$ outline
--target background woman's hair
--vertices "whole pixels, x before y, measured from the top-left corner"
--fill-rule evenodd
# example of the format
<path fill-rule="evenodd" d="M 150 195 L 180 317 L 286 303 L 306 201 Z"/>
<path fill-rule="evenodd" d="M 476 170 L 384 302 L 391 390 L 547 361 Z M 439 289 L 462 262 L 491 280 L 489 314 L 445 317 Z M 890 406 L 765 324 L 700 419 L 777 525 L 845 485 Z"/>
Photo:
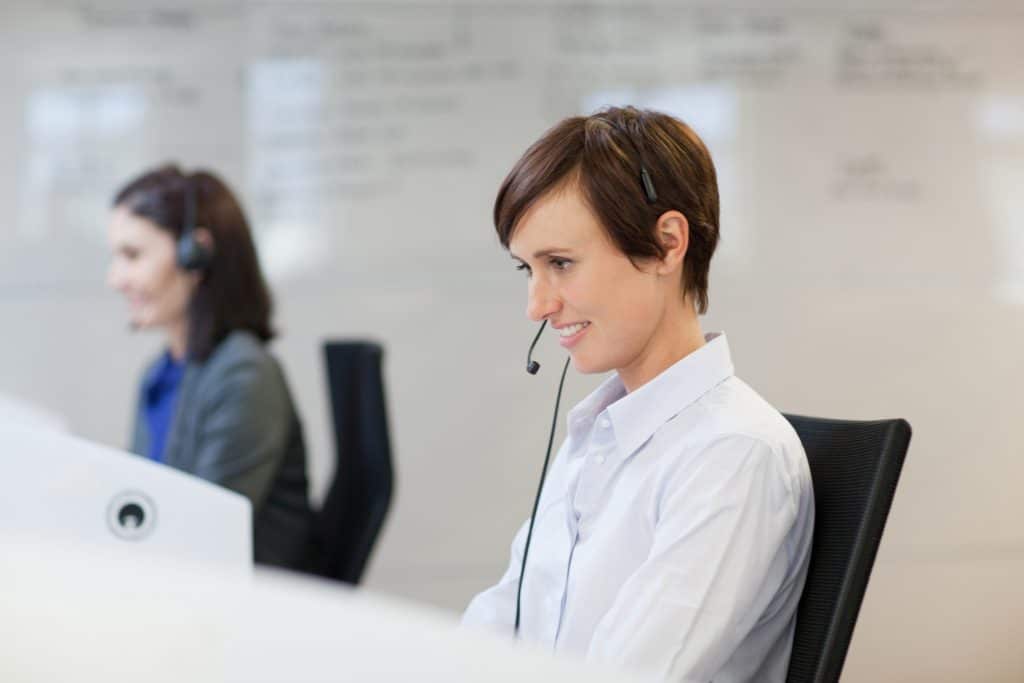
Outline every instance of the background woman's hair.
<path fill-rule="evenodd" d="M 191 358 L 204 362 L 221 341 L 233 330 L 247 330 L 266 343 L 275 335 L 270 323 L 272 299 L 260 268 L 250 228 L 239 203 L 227 185 L 213 173 L 201 169 L 187 174 L 172 163 L 146 172 L 127 183 L 114 197 L 113 206 L 125 208 L 135 215 L 150 220 L 177 240 L 184 231 L 187 186 L 191 186 L 195 204 L 195 226 L 210 231 L 214 244 L 213 255 L 208 268 L 202 271 L 200 281 L 189 304 L 188 317 L 188 352 Z"/>

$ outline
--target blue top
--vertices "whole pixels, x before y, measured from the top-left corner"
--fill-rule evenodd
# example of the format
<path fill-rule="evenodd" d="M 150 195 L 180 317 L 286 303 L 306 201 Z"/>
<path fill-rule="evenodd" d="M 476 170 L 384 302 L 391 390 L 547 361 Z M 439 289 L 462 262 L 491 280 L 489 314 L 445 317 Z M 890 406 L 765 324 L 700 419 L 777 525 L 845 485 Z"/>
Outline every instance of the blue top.
<path fill-rule="evenodd" d="M 145 380 L 143 390 L 144 409 L 149 435 L 149 450 L 146 456 L 157 462 L 162 462 L 166 438 L 173 420 L 178 393 L 186 366 L 186 361 L 175 361 L 168 351 L 153 368 Z"/>

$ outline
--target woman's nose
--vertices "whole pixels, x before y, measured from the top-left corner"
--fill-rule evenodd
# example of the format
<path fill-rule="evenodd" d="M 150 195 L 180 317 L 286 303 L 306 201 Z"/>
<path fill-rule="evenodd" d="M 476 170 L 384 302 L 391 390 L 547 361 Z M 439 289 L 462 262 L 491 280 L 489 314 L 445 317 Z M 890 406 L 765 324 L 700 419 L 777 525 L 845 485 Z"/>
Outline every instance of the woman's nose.
<path fill-rule="evenodd" d="M 526 313 L 530 320 L 537 322 L 547 318 L 558 311 L 560 307 L 560 302 L 556 294 L 551 287 L 538 278 L 534 278 L 530 283 Z"/>

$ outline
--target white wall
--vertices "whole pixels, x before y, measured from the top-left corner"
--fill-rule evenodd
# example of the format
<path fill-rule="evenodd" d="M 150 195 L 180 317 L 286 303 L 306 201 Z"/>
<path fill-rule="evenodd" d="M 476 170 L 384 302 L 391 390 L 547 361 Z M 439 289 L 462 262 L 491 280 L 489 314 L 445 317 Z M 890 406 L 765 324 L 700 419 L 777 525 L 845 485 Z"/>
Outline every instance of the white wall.
<path fill-rule="evenodd" d="M 562 356 L 550 341 L 540 344 L 541 375 L 522 372 L 532 328 L 524 319 L 525 287 L 494 239 L 489 212 L 497 185 L 518 154 L 558 117 L 626 101 L 666 109 L 692 123 L 708 142 L 720 170 L 723 244 L 714 264 L 708 329 L 727 329 L 739 374 L 783 410 L 847 418 L 907 417 L 916 431 L 843 680 L 1021 680 L 1024 596 L 1016 584 L 1024 563 L 1019 426 L 1024 287 L 1024 80 L 1019 47 L 1024 17 L 1014 3 L 878 3 L 855 12 L 772 3 L 772 9 L 696 10 L 670 4 L 629 9 L 522 3 L 444 4 L 254 3 L 132 4 L 51 2 L 0 7 L 0 126 L 0 152 L 0 340 L 0 389 L 62 413 L 77 433 L 111 444 L 124 444 L 137 371 L 160 340 L 128 334 L 122 304 L 103 288 L 105 203 L 122 180 L 166 158 L 217 168 L 244 194 L 276 294 L 282 338 L 276 343 L 305 419 L 317 496 L 329 482 L 332 455 L 319 345 L 327 337 L 367 336 L 383 341 L 398 478 L 397 499 L 368 576 L 370 586 L 456 610 L 501 572 L 513 531 L 529 511 Z M 566 404 L 580 399 L 599 379 L 569 374 Z"/>

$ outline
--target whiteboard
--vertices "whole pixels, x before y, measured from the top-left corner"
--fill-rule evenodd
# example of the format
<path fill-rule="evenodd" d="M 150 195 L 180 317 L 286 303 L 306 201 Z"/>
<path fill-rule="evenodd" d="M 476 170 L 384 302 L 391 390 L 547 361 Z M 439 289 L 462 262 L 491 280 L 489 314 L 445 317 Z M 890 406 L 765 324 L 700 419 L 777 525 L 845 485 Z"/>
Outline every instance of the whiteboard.
<path fill-rule="evenodd" d="M 321 496 L 331 476 L 331 442 L 319 342 L 328 337 L 370 337 L 384 342 L 399 492 L 368 578 L 373 587 L 458 610 L 503 569 L 512 533 L 529 512 L 562 356 L 550 338 L 540 344 L 541 375 L 529 378 L 522 369 L 533 327 L 525 319 L 525 286 L 494 238 L 489 210 L 501 179 L 524 148 L 561 117 L 623 102 L 659 108 L 684 118 L 707 140 L 720 173 L 723 237 L 711 274 L 711 308 L 704 328 L 728 332 L 738 373 L 783 411 L 843 418 L 906 417 L 916 433 L 849 659 L 851 681 L 899 671 L 901 680 L 958 680 L 976 675 L 983 660 L 991 680 L 1018 680 L 1024 672 L 1012 626 L 1024 615 L 1024 597 L 1015 585 L 1024 556 L 1019 387 L 1024 328 L 1024 70 L 1019 46 L 1024 14 L 1016 3 L 879 3 L 852 10 L 775 2 L 761 8 L 709 8 L 694 4 L 386 3 L 305 2 L 130 4 L 54 2 L 6 5 L 0 11 L 0 128 L 17 133 L 0 138 L 0 315 L 5 322 L 0 389 L 62 413 L 76 433 L 123 445 L 138 371 L 160 339 L 128 335 L 122 304 L 104 288 L 106 205 L 120 182 L 166 158 L 216 168 L 242 193 L 275 294 L 282 337 L 275 345 L 297 397 L 310 443 L 315 494 Z M 569 374 L 567 407 L 602 379 Z"/>

